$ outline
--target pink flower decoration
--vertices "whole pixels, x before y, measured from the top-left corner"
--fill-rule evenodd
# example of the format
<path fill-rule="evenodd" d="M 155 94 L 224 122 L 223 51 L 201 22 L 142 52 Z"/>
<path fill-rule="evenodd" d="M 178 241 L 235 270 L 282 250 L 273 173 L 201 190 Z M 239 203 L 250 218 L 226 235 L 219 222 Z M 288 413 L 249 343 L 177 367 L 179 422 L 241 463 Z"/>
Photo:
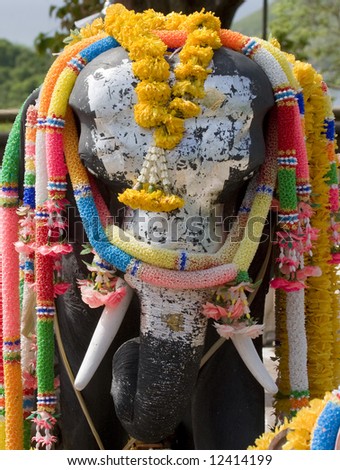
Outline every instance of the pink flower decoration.
<path fill-rule="evenodd" d="M 78 281 L 80 288 L 83 301 L 92 308 L 97 308 L 103 305 L 107 306 L 112 307 L 119 303 L 126 294 L 126 288 L 124 287 L 118 289 L 118 290 L 104 294 L 93 288 L 91 283 L 89 285 L 87 281 Z"/>
<path fill-rule="evenodd" d="M 23 378 L 24 388 L 29 389 L 36 389 L 37 387 L 37 378 L 28 372 L 27 371 L 23 371 Z"/>
<path fill-rule="evenodd" d="M 243 335 L 247 336 L 253 339 L 257 338 L 259 336 L 263 333 L 264 325 L 254 324 L 253 325 L 247 326 L 241 327 L 243 328 L 236 329 L 236 334 Z"/>
<path fill-rule="evenodd" d="M 119 304 L 126 294 L 126 289 L 125 287 L 121 287 L 115 291 L 107 294 L 104 297 L 104 303 L 106 306 L 113 307 L 118 304 Z"/>
<path fill-rule="evenodd" d="M 234 305 L 232 305 L 228 312 L 228 317 L 233 319 L 237 319 L 244 315 L 244 305 L 240 298 L 238 299 Z"/>
<path fill-rule="evenodd" d="M 297 260 L 294 260 L 286 256 L 283 256 L 276 259 L 277 264 L 278 263 L 283 263 L 285 265 L 290 266 L 297 267 L 299 263 Z"/>
<path fill-rule="evenodd" d="M 69 244 L 56 244 L 55 246 L 54 244 L 52 249 L 55 254 L 68 254 L 72 252 L 73 250 L 72 246 Z"/>
<path fill-rule="evenodd" d="M 314 213 L 310 205 L 306 203 L 302 202 L 300 202 L 299 205 L 299 219 L 309 218 L 310 219 Z"/>
<path fill-rule="evenodd" d="M 67 203 L 67 200 L 65 199 L 56 201 L 49 199 L 51 200 L 47 200 L 44 204 L 44 207 L 50 214 L 54 212 L 61 213 L 65 208 L 65 203 Z"/>
<path fill-rule="evenodd" d="M 340 253 L 332 253 L 332 257 L 330 261 L 329 260 L 329 264 L 340 264 Z"/>
<path fill-rule="evenodd" d="M 332 188 L 331 186 L 329 193 L 329 195 L 330 207 L 332 212 L 337 212 L 339 208 L 339 189 L 336 187 Z"/>
<path fill-rule="evenodd" d="M 52 247 L 47 245 L 44 245 L 37 248 L 37 252 L 45 256 L 46 255 L 50 255 L 52 252 Z"/>
<path fill-rule="evenodd" d="M 289 265 L 285 264 L 280 267 L 280 272 L 285 275 L 290 275 L 291 273 L 291 269 Z"/>
<path fill-rule="evenodd" d="M 55 436 L 47 435 L 43 436 L 40 434 L 36 434 L 38 435 L 34 437 L 33 436 L 32 441 L 34 441 L 37 443 L 37 447 L 39 450 L 40 446 L 45 446 L 46 448 L 46 450 L 50 450 L 52 446 L 52 444 L 57 442 L 57 438 Z"/>
<path fill-rule="evenodd" d="M 62 283 L 62 282 L 54 285 L 54 297 L 58 297 L 56 296 L 61 295 L 65 294 L 71 285 L 70 283 Z"/>
<path fill-rule="evenodd" d="M 320 230 L 316 228 L 312 228 L 308 230 L 308 233 L 310 237 L 311 241 L 316 241 L 318 239 L 318 235 Z"/>
<path fill-rule="evenodd" d="M 255 324 L 248 326 L 244 323 L 238 323 L 234 325 L 230 325 L 214 323 L 214 325 L 219 335 L 224 338 L 229 339 L 236 335 L 242 335 L 247 336 L 254 339 L 261 335 L 263 331 L 264 326 L 262 325 Z"/>
<path fill-rule="evenodd" d="M 19 241 L 14 243 L 16 251 L 19 253 L 21 253 L 27 255 L 31 254 L 34 250 L 33 245 L 29 243 L 25 243 L 21 241 Z"/>
<path fill-rule="evenodd" d="M 229 339 L 234 336 L 234 327 L 230 325 L 224 324 L 214 323 L 214 327 L 215 327 L 219 335 L 224 338 Z"/>
<path fill-rule="evenodd" d="M 71 253 L 73 249 L 71 245 L 69 244 L 57 244 L 53 245 L 44 245 L 37 248 L 37 252 L 43 255 L 51 255 L 53 256 L 66 254 Z"/>
<path fill-rule="evenodd" d="M 304 281 L 305 280 L 309 277 L 320 277 L 322 273 L 321 269 L 317 266 L 306 266 L 302 269 L 297 271 L 296 275 L 298 280 L 300 281 Z"/>
<path fill-rule="evenodd" d="M 56 423 L 56 419 L 50 415 L 46 418 L 42 417 L 38 415 L 38 416 L 33 418 L 33 423 L 35 423 L 38 428 L 42 429 L 51 430 Z"/>
<path fill-rule="evenodd" d="M 57 206 L 55 202 L 51 198 L 44 203 L 44 208 L 50 213 L 51 213 L 57 210 Z"/>
<path fill-rule="evenodd" d="M 241 283 L 235 286 L 231 286 L 230 289 L 231 292 L 235 292 L 236 293 L 242 290 L 249 292 L 253 292 L 254 288 L 253 287 L 250 283 L 246 282 L 241 282 Z"/>
<path fill-rule="evenodd" d="M 83 302 L 90 306 L 92 308 L 97 308 L 103 305 L 102 298 L 102 293 L 101 295 L 99 291 L 94 290 L 91 286 L 81 285 L 80 288 Z"/>
<path fill-rule="evenodd" d="M 270 282 L 270 286 L 275 289 L 280 289 L 278 288 L 285 290 L 286 292 L 290 292 L 299 291 L 299 290 L 307 287 L 303 282 L 297 281 L 291 281 L 281 278 L 276 278 Z"/>
<path fill-rule="evenodd" d="M 19 221 L 19 225 L 22 227 L 26 227 L 31 230 L 30 231 L 34 233 L 35 223 L 34 218 L 29 215 Z"/>
<path fill-rule="evenodd" d="M 222 307 L 215 305 L 211 303 L 207 302 L 203 307 L 203 313 L 206 317 L 211 318 L 215 320 L 218 320 L 223 317 L 227 317 L 229 315 L 228 314 L 227 310 Z"/>

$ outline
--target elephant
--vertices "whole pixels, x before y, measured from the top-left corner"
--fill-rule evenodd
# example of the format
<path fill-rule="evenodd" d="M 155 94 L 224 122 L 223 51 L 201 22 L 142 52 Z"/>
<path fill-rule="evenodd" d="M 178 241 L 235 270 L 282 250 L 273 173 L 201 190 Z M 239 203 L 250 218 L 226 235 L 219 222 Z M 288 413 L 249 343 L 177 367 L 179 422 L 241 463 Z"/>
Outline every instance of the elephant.
<path fill-rule="evenodd" d="M 103 308 L 90 308 L 81 298 L 79 283 L 89 275 L 86 263 L 91 263 L 93 254 L 83 254 L 83 245 L 89 240 L 70 183 L 67 194 L 68 241 L 74 249 L 62 258 L 63 278 L 71 287 L 56 298 L 57 369 L 60 379 L 59 393 L 60 411 L 58 449 L 124 449 L 130 441 L 174 449 L 246 449 L 264 429 L 264 383 L 259 383 L 265 372 L 257 359 L 242 358 L 242 351 L 235 341 L 220 341 L 213 320 L 202 316 L 202 305 L 209 301 L 214 290 L 206 278 L 203 287 L 188 288 L 179 281 L 166 287 L 117 271 L 118 278 L 125 280 L 129 295 L 124 309 L 126 313 L 114 338 L 111 331 L 104 331 L 110 338 L 99 360 L 90 356 L 87 365 L 97 362 L 90 374 L 83 378 L 84 361 L 102 318 Z M 199 116 L 187 119 L 184 137 L 175 148 L 167 151 L 170 178 L 186 202 L 185 207 L 166 212 L 127 208 L 116 197 L 134 184 L 143 165 L 143 159 L 152 145 L 152 133 L 135 123 L 133 112 L 136 82 L 126 50 L 119 45 L 100 54 L 81 70 L 69 98 L 69 105 L 75 118 L 79 135 L 79 155 L 115 222 L 132 238 L 147 247 L 214 256 L 223 245 L 250 187 L 258 176 L 266 154 L 268 129 L 274 112 L 274 94 L 269 78 L 260 66 L 246 56 L 224 46 L 214 52 L 211 72 L 207 78 Z M 276 222 L 275 212 L 269 213 L 256 253 L 249 269 L 250 279 L 261 280 L 250 305 L 250 314 L 260 324 L 263 320 L 264 304 L 271 274 L 272 229 Z M 168 59 L 171 70 L 179 63 L 176 49 Z M 262 358 L 262 339 L 258 337 L 253 341 L 258 355 Z M 39 101 L 39 91 L 31 96 L 26 105 Z M 273 393 L 276 385 L 267 379 Z"/>
<path fill-rule="evenodd" d="M 93 377 L 82 392 L 89 411 L 106 448 L 123 448 L 129 435 L 148 443 L 170 439 L 172 447 L 182 449 L 244 449 L 264 430 L 264 392 L 242 361 L 233 344 L 227 340 L 200 370 L 200 359 L 218 339 L 214 326 L 199 315 L 200 306 L 210 293 L 205 290 L 164 289 L 141 283 L 135 285 L 132 301 L 117 335 Z M 269 81 L 261 69 L 249 60 L 228 49 L 221 49 L 214 54 L 214 71 L 206 84 L 212 95 L 226 83 L 219 112 L 231 117 L 223 130 L 229 141 L 217 136 L 216 147 L 199 149 L 214 131 L 218 115 L 209 116 L 211 109 L 195 123 L 188 133 L 198 135 L 190 150 L 197 153 L 186 162 L 179 152 L 175 155 L 177 179 L 190 194 L 191 207 L 168 217 L 157 232 L 158 219 L 152 214 L 126 214 L 121 223 L 127 224 L 132 232 L 148 243 L 173 245 L 175 249 L 186 244 L 194 251 L 215 252 L 218 248 L 218 234 L 209 233 L 216 227 L 194 225 L 188 235 L 190 217 L 200 225 L 211 218 L 212 209 L 218 211 L 214 218 L 225 223 L 236 214 L 247 185 L 263 161 L 266 117 L 273 106 L 273 97 Z M 141 166 L 141 150 L 147 143 L 147 137 L 134 124 L 132 114 L 133 79 L 125 50 L 118 48 L 101 55 L 85 68 L 78 78 L 70 98 L 70 104 L 80 123 L 79 152 L 84 164 L 100 183 L 99 187 L 113 215 L 123 213 L 118 205 L 114 197 L 135 179 L 135 170 Z M 73 202 L 68 211 L 69 227 L 75 227 L 80 233 L 71 234 L 74 252 L 64 257 L 63 268 L 65 279 L 74 283 L 67 293 L 56 300 L 62 341 L 73 371 L 78 372 L 100 314 L 92 311 L 81 301 L 75 280 L 87 275 L 79 256 L 84 235 L 77 218 L 77 211 Z M 62 442 L 65 449 L 92 449 L 96 446 L 63 366 L 60 360 Z M 193 328 L 198 346 L 171 339 L 177 327 L 165 322 L 159 326 L 154 319 L 144 320 L 154 310 L 159 314 L 160 301 L 163 316 L 175 312 L 188 316 L 196 315 Z M 269 272 L 267 268 L 259 291 L 251 307 L 253 315 L 262 322 L 265 295 L 268 288 Z M 267 232 L 251 268 L 251 275 L 256 277 L 270 244 Z M 114 149 L 118 149 L 117 162 L 123 154 L 123 170 L 113 173 L 105 162 Z M 171 227 L 175 219 L 179 225 L 179 240 L 169 242 L 170 232 L 164 234 L 164 227 Z M 247 108 L 241 129 L 235 129 L 236 116 L 243 118 L 239 106 Z M 157 328 L 170 328 L 169 338 L 157 337 Z M 225 153 L 233 153 L 232 146 L 236 147 L 232 163 Z M 255 343 L 261 356 L 262 342 L 259 338 Z M 249 153 L 249 161 L 243 165 L 244 152 Z M 203 192 L 202 184 L 209 186 L 209 191 Z M 139 324 L 141 308 L 144 321 Z M 132 390 L 125 390 L 123 386 L 131 386 Z"/>

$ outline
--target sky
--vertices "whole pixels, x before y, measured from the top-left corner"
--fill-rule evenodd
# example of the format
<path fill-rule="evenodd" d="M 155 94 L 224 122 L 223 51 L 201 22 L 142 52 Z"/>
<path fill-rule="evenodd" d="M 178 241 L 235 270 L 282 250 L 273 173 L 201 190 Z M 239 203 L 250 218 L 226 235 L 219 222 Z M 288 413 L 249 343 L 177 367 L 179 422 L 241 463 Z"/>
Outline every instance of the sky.
<path fill-rule="evenodd" d="M 34 38 L 41 32 L 46 33 L 52 33 L 58 29 L 59 21 L 49 17 L 49 9 L 52 4 L 58 7 L 64 5 L 64 0 L 0 0 L 1 5 L 0 26 L 0 38 L 6 39 L 13 43 L 33 47 Z M 244 4 L 238 9 L 235 19 L 239 19 L 263 7 L 263 0 L 245 0 Z"/>

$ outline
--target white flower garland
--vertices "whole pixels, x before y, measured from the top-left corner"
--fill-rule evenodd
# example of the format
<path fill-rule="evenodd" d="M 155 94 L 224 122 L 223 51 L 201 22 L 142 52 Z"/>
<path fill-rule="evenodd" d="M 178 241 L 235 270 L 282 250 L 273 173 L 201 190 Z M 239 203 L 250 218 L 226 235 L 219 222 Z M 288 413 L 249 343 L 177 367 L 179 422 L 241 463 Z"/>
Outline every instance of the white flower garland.
<path fill-rule="evenodd" d="M 287 292 L 287 306 L 286 310 L 287 320 L 287 327 L 289 350 L 289 368 L 290 386 L 292 391 L 302 392 L 308 390 L 307 353 L 307 347 L 306 334 L 302 334 L 305 330 L 304 300 L 305 296 L 305 289 L 300 289 L 299 291 L 293 292 Z"/>

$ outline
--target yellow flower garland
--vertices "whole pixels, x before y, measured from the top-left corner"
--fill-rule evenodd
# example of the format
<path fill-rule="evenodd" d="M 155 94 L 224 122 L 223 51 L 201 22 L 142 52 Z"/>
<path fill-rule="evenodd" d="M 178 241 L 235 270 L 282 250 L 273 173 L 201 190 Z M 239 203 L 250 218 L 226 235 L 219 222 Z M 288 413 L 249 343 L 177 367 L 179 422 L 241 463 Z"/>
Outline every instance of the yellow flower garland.
<path fill-rule="evenodd" d="M 136 14 L 133 10 L 127 10 L 122 4 L 114 4 L 107 9 L 104 26 L 107 33 L 116 38 L 129 53 L 134 74 L 140 81 L 136 88 L 137 103 L 134 107 L 134 117 L 137 124 L 145 128 L 153 128 L 155 146 L 162 149 L 171 150 L 181 142 L 185 129 L 185 119 L 199 116 L 200 108 L 196 100 L 204 96 L 204 85 L 207 75 L 212 71 L 207 68 L 213 56 L 213 50 L 222 46 L 219 35 L 220 21 L 213 13 L 201 11 L 188 16 L 172 13 L 166 16 L 151 10 Z M 183 208 L 184 200 L 170 193 L 169 187 L 163 188 L 150 183 L 137 186 L 119 195 L 119 201 L 135 209 L 139 208 L 144 210 L 162 212 Z M 166 58 L 167 46 L 153 31 L 162 29 L 173 30 L 173 28 L 186 30 L 188 34 L 186 42 L 179 54 L 180 63 L 175 67 L 174 73 L 176 80 L 172 88 L 169 83 L 170 67 Z"/>
<path fill-rule="evenodd" d="M 186 18 L 181 16 L 182 22 L 181 26 L 189 31 L 187 41 L 179 55 L 180 62 L 175 69 L 175 76 L 178 82 L 172 91 L 168 82 L 170 75 L 169 65 L 165 57 L 167 46 L 152 32 L 158 29 L 166 29 L 167 17 L 149 10 L 143 13 L 136 13 L 126 9 L 122 5 L 116 4 L 108 8 L 105 20 L 105 28 L 106 32 L 116 38 L 119 42 L 128 52 L 133 63 L 132 67 L 134 75 L 142 81 L 136 88 L 138 102 L 135 106 L 135 121 L 141 126 L 147 128 L 156 128 L 154 132 L 155 145 L 165 149 L 172 149 L 181 141 L 184 131 L 184 119 L 197 116 L 201 108 L 191 99 L 204 96 L 204 83 L 207 76 L 210 72 L 207 68 L 213 56 L 213 49 L 219 48 L 221 44 L 218 32 L 220 28 L 220 20 L 211 13 L 195 13 Z M 191 84 L 192 95 L 184 85 L 188 80 Z"/>
<path fill-rule="evenodd" d="M 318 242 L 313 252 L 314 263 L 321 268 L 322 275 L 316 278 L 310 277 L 307 282 L 310 288 L 306 290 L 306 327 L 308 342 L 308 371 L 311 397 L 321 397 L 325 390 L 334 388 L 337 384 L 334 375 L 334 357 L 333 353 L 334 341 L 334 314 L 338 316 L 338 308 L 333 312 L 334 298 L 335 294 L 332 290 L 330 275 L 333 268 L 329 263 L 331 258 L 330 251 L 329 228 L 330 224 L 329 209 L 329 189 L 326 176 L 329 170 L 329 161 L 327 151 L 327 141 L 324 132 L 324 119 L 327 115 L 327 103 L 322 88 L 322 77 L 308 64 L 298 62 L 294 64 L 294 72 L 303 88 L 306 113 L 305 123 L 306 141 L 312 187 L 312 201 L 315 205 L 314 214 L 311 219 L 312 225 L 319 230 Z"/>
<path fill-rule="evenodd" d="M 140 209 L 155 212 L 161 212 L 163 211 L 168 212 L 183 207 L 184 203 L 183 199 L 175 195 L 167 195 L 163 192 L 161 190 L 157 190 L 149 193 L 143 189 L 141 191 L 137 191 L 132 189 L 127 189 L 124 193 L 124 197 L 120 196 L 118 199 L 122 202 L 133 209 Z"/>

